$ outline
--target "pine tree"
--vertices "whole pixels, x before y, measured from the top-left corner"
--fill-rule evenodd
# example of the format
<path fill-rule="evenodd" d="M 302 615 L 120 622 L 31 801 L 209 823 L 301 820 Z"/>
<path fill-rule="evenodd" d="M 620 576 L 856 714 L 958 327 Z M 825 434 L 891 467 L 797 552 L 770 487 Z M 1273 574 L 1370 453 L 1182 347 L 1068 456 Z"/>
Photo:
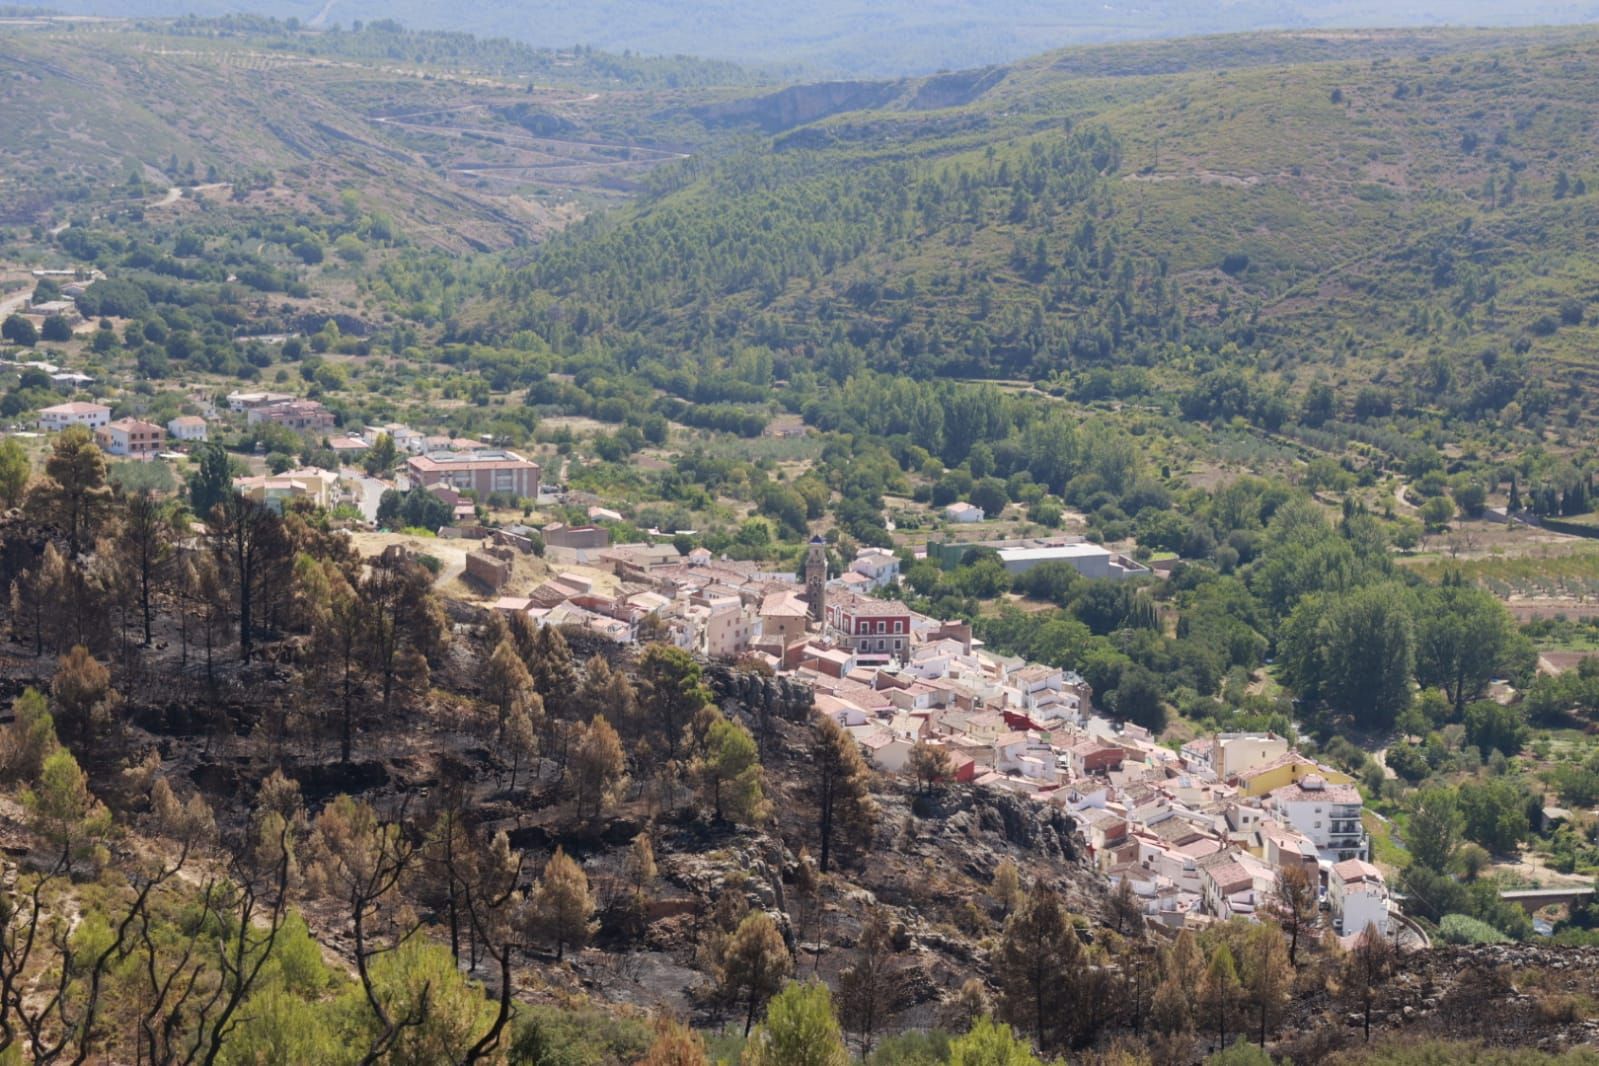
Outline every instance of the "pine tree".
<path fill-rule="evenodd" d="M 1242 989 L 1233 955 L 1227 945 L 1223 943 L 1217 946 L 1207 967 L 1201 993 L 1201 998 L 1216 1028 L 1220 1047 L 1227 1047 L 1229 1026 L 1234 1019 Z"/>
<path fill-rule="evenodd" d="M 725 817 L 736 824 L 749 825 L 763 820 L 771 809 L 764 796 L 763 775 L 754 739 L 741 724 L 727 719 L 713 709 L 717 719 L 707 732 L 704 752 L 696 766 L 702 792 L 717 822 Z"/>
<path fill-rule="evenodd" d="M 891 969 L 894 954 L 893 939 L 887 916 L 880 908 L 874 908 L 867 916 L 854 949 L 854 962 L 839 976 L 840 1019 L 845 1028 L 856 1035 L 862 1057 L 870 1056 L 876 1034 L 890 1006 L 893 976 Z"/>
<path fill-rule="evenodd" d="M 1288 864 L 1281 868 L 1278 879 L 1277 889 L 1269 910 L 1288 938 L 1288 957 L 1290 965 L 1297 966 L 1297 951 L 1302 937 L 1313 939 L 1319 922 L 1319 877 L 1302 864 Z"/>
<path fill-rule="evenodd" d="M 60 658 L 50 691 L 58 709 L 61 728 L 76 739 L 80 747 L 86 747 L 96 731 L 110 722 L 112 711 L 121 699 L 110 686 L 110 671 L 79 644 Z"/>
<path fill-rule="evenodd" d="M 69 556 L 76 558 L 83 547 L 93 542 L 95 532 L 109 509 L 111 492 L 106 482 L 106 464 L 104 456 L 86 426 L 72 425 L 63 430 L 55 439 L 45 465 L 45 478 L 34 487 L 34 510 L 67 531 Z"/>
<path fill-rule="evenodd" d="M 636 737 L 639 729 L 637 700 L 632 683 L 624 672 L 614 670 L 603 656 L 595 655 L 585 664 L 583 680 L 575 697 L 573 711 L 578 718 L 587 721 L 603 713 L 624 736 Z"/>
<path fill-rule="evenodd" d="M 1269 1029 L 1273 1026 L 1287 1001 L 1293 983 L 1293 967 L 1286 948 L 1282 931 L 1270 923 L 1259 923 L 1250 927 L 1245 943 L 1242 961 L 1242 984 L 1258 1021 L 1258 1041 L 1261 1048 L 1265 1046 Z"/>
<path fill-rule="evenodd" d="M 504 733 L 503 746 L 510 754 L 512 762 L 509 791 L 515 792 L 518 773 L 524 761 L 531 761 L 536 757 L 538 746 L 538 733 L 534 718 L 529 710 L 519 706 L 514 708 L 509 715 Z M 542 703 L 535 693 L 530 693 L 529 707 L 537 710 L 542 720 Z"/>
<path fill-rule="evenodd" d="M 32 471 L 28 456 L 20 441 L 10 436 L 0 441 L 0 507 L 9 508 L 14 507 L 23 499 Z"/>
<path fill-rule="evenodd" d="M 668 645 L 651 644 L 640 659 L 638 697 L 643 712 L 652 722 L 655 741 L 670 760 L 678 757 L 685 730 L 702 708 L 711 702 L 710 693 L 703 683 L 701 667 L 685 651 Z"/>
<path fill-rule="evenodd" d="M 576 811 L 581 818 L 592 803 L 592 814 L 597 816 L 616 800 L 625 784 L 625 757 L 617 734 L 604 717 L 600 715 L 587 725 L 580 727 L 579 738 L 574 748 L 571 761 Z"/>
<path fill-rule="evenodd" d="M 119 568 L 123 571 L 125 583 L 135 589 L 142 625 L 143 643 L 147 648 L 152 642 L 153 596 L 158 586 L 164 582 L 172 552 L 171 547 L 176 538 L 167 511 L 148 490 L 142 490 L 130 498 L 124 510 L 124 520 L 121 534 L 116 541 Z"/>
<path fill-rule="evenodd" d="M 246 664 L 252 660 L 257 620 L 256 604 L 262 589 L 268 585 L 276 564 L 286 560 L 287 554 L 281 519 L 263 503 L 232 492 L 211 513 L 208 528 L 220 572 L 232 582 L 238 630 L 239 659 Z"/>
<path fill-rule="evenodd" d="M 0 731 L 0 779 L 10 782 L 33 782 L 38 778 L 46 758 L 60 746 L 47 698 L 36 689 L 28 688 L 12 702 L 12 721 Z"/>
<path fill-rule="evenodd" d="M 822 716 L 816 720 L 811 748 L 812 767 L 811 792 L 816 809 L 820 843 L 819 864 L 822 874 L 830 872 L 832 856 L 841 830 L 845 842 L 865 845 L 876 819 L 876 811 L 869 792 L 870 775 L 854 739 L 832 717 Z"/>
<path fill-rule="evenodd" d="M 1000 903 L 1003 915 L 1008 918 L 1023 900 L 1024 896 L 1020 875 L 1016 863 L 1008 857 L 1001 860 L 995 870 L 992 882 L 993 894 Z"/>
<path fill-rule="evenodd" d="M 995 964 L 995 975 L 1000 987 L 999 1018 L 1032 1032 L 1037 1046 L 1048 1050 L 1063 1042 L 1074 1015 L 1083 953 L 1082 944 L 1055 892 L 1047 886 L 1038 888 L 1006 922 Z"/>
<path fill-rule="evenodd" d="M 520 710 L 526 716 L 531 699 L 537 698 L 531 673 L 518 654 L 510 637 L 506 636 L 499 641 L 490 656 L 484 672 L 484 697 L 497 710 L 497 739 L 503 740 L 508 720 L 514 710 Z"/>
<path fill-rule="evenodd" d="M 625 861 L 625 876 L 635 895 L 641 901 L 658 876 L 658 872 L 653 845 L 648 830 L 635 835 Z"/>
<path fill-rule="evenodd" d="M 1025 1041 L 1017 1037 L 1008 1025 L 1000 1024 L 986 1016 L 978 1019 L 968 1033 L 950 1042 L 948 1061 L 949 1066 L 1043 1066 Z"/>
<path fill-rule="evenodd" d="M 569 644 L 556 626 L 543 626 L 538 629 L 533 641 L 532 654 L 526 663 L 532 678 L 534 687 L 543 700 L 546 711 L 553 718 L 569 718 L 572 701 L 578 686 L 578 678 Z"/>
<path fill-rule="evenodd" d="M 1359 1007 L 1362 1015 L 1364 1040 L 1369 1043 L 1373 1008 L 1380 989 L 1392 972 L 1395 955 L 1394 945 L 1373 924 L 1366 927 L 1345 959 L 1342 971 L 1342 985 L 1346 998 Z"/>
<path fill-rule="evenodd" d="M 723 994 L 730 1003 L 744 1002 L 746 1009 L 744 1034 L 748 1037 L 760 1006 L 775 994 L 792 971 L 792 962 L 781 935 L 772 920 L 763 912 L 756 911 L 746 915 L 724 945 L 718 965 L 719 981 Z"/>
<path fill-rule="evenodd" d="M 558 847 L 546 866 L 534 889 L 530 902 L 531 922 L 536 936 L 555 948 L 557 962 L 561 960 L 567 947 L 581 948 L 586 945 L 595 927 L 591 920 L 595 909 L 587 878 L 581 867 Z"/>
<path fill-rule="evenodd" d="M 951 760 L 947 750 L 941 746 L 919 742 L 913 747 L 907 766 L 920 791 L 924 794 L 930 793 L 940 784 L 950 779 L 953 773 Z"/>

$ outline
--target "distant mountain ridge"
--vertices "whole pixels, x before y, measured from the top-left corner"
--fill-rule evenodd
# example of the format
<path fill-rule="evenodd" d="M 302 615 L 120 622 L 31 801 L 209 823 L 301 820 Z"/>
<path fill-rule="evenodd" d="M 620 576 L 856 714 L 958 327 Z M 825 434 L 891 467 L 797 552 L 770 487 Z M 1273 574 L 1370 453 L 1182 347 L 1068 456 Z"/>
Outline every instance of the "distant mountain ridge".
<path fill-rule="evenodd" d="M 1364 0 L 1152 0 L 1147 2 L 1080 0 L 1044 3 L 1039 0 L 821 0 L 804 6 L 766 0 L 552 0 L 535 5 L 515 0 L 471 0 L 446 6 L 418 0 L 54 0 L 49 6 L 64 13 L 146 17 L 251 12 L 328 27 L 391 17 L 415 29 L 441 29 L 512 38 L 551 48 L 582 44 L 613 51 L 694 55 L 819 74 L 889 77 L 1007 62 L 1050 49 L 1076 44 L 1275 29 L 1381 26 L 1522 26 L 1599 21 L 1599 4 L 1575 0 L 1524 0 L 1511 6 L 1497 0 L 1447 0 L 1442 4 L 1408 0 L 1387 4 Z"/>

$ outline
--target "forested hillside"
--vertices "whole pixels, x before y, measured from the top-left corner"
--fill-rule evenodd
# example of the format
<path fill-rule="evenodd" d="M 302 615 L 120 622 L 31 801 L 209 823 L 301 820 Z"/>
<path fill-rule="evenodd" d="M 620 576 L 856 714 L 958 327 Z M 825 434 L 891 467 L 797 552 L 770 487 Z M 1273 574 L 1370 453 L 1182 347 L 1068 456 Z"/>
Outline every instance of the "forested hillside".
<path fill-rule="evenodd" d="M 1146 378 L 1196 417 L 1244 415 L 1274 429 L 1288 419 L 1313 381 L 1329 385 L 1342 406 L 1486 416 L 1562 414 L 1589 372 L 1591 272 L 1586 250 L 1599 217 L 1587 191 L 1595 163 L 1592 80 L 1575 75 L 1599 60 L 1599 41 L 1583 35 L 1522 48 L 1502 37 L 1375 38 L 1374 56 L 1263 65 L 1245 40 L 1197 44 L 1172 74 L 1173 55 L 1140 46 L 1096 52 L 1094 77 L 1072 53 L 971 76 L 908 83 L 871 106 L 785 130 L 733 159 L 684 164 L 656 178 L 657 193 L 633 211 L 590 222 L 535 256 L 504 288 L 504 306 L 482 322 L 487 334 L 528 327 L 561 344 L 593 339 L 634 354 L 695 350 L 712 361 L 751 345 L 842 375 L 863 365 L 906 372 L 1055 380 L 1080 395 L 1143 394 Z"/>

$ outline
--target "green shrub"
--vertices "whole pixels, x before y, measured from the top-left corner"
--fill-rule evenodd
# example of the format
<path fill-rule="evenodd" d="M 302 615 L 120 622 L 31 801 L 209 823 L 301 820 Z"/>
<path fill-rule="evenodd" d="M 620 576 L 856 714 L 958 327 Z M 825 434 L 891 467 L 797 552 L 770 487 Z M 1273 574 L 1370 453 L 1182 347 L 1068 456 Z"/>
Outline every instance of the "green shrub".
<path fill-rule="evenodd" d="M 1461 945 L 1476 944 L 1496 944 L 1509 943 L 1510 939 L 1488 924 L 1475 918 L 1462 914 L 1447 914 L 1441 921 L 1439 927 L 1439 937 L 1445 943 Z"/>

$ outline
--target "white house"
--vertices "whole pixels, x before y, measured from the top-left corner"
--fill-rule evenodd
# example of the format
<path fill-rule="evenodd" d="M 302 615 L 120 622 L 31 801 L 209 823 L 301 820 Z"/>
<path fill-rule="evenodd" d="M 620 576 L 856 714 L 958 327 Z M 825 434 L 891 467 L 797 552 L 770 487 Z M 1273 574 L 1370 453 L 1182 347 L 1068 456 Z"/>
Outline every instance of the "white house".
<path fill-rule="evenodd" d="M 947 520 L 958 523 L 974 523 L 984 521 L 985 513 L 982 508 L 968 502 L 962 501 L 950 504 L 943 509 Z"/>
<path fill-rule="evenodd" d="M 1281 820 L 1309 838 L 1316 846 L 1322 858 L 1334 864 L 1352 859 L 1368 859 L 1368 841 L 1361 820 L 1363 802 L 1355 785 L 1330 783 L 1318 774 L 1309 774 L 1297 783 L 1278 788 L 1269 794 L 1267 805 Z"/>
<path fill-rule="evenodd" d="M 423 454 L 427 448 L 425 435 L 403 423 L 390 423 L 377 427 L 367 426 L 363 438 L 370 443 L 374 443 L 379 433 L 388 435 L 398 451 L 413 454 Z"/>
<path fill-rule="evenodd" d="M 71 402 L 40 409 L 38 426 L 44 431 L 59 431 L 71 425 L 82 425 L 94 430 L 107 425 L 111 422 L 111 408 L 101 404 L 86 402 Z"/>
<path fill-rule="evenodd" d="M 827 693 L 817 693 L 814 698 L 814 708 L 816 713 L 832 717 L 841 727 L 848 728 L 864 726 L 868 723 L 868 716 L 862 708 L 848 701 Z"/>
<path fill-rule="evenodd" d="M 1333 865 L 1329 874 L 1327 894 L 1329 906 L 1341 936 L 1352 936 L 1363 932 L 1368 925 L 1375 925 L 1379 933 L 1386 935 L 1388 931 L 1389 912 L 1387 887 L 1380 871 L 1369 863 L 1359 859 L 1350 859 Z"/>
<path fill-rule="evenodd" d="M 176 441 L 193 442 L 203 442 L 207 440 L 207 423 L 203 417 L 192 415 L 185 415 L 171 419 L 167 425 L 167 430 L 172 439 Z"/>
<path fill-rule="evenodd" d="M 1009 675 L 1007 689 L 1007 701 L 1029 712 L 1039 721 L 1063 720 L 1080 724 L 1092 708 L 1092 689 L 1077 673 L 1034 663 Z"/>
<path fill-rule="evenodd" d="M 864 753 L 873 765 L 886 772 L 895 773 L 901 772 L 907 765 L 915 745 L 910 739 L 898 736 L 880 727 L 868 725 L 852 730 Z"/>
<path fill-rule="evenodd" d="M 226 400 L 230 411 L 241 412 L 259 407 L 288 402 L 298 398 L 293 394 L 264 391 L 246 392 L 237 390 L 227 395 Z"/>
<path fill-rule="evenodd" d="M 1277 882 L 1277 872 L 1248 852 L 1235 849 L 1225 849 L 1198 860 L 1201 895 L 1206 913 L 1223 920 L 1238 917 L 1253 917 L 1268 902 Z"/>
<path fill-rule="evenodd" d="M 897 583 L 900 573 L 900 561 L 894 553 L 881 548 L 865 548 L 860 550 L 850 566 L 850 570 L 866 579 L 867 590 L 873 590 Z"/>
<path fill-rule="evenodd" d="M 760 618 L 735 597 L 718 597 L 704 600 L 696 598 L 683 610 L 683 616 L 699 625 L 702 643 L 699 650 L 708 658 L 719 660 L 734 659 L 748 650 L 760 630 Z"/>

